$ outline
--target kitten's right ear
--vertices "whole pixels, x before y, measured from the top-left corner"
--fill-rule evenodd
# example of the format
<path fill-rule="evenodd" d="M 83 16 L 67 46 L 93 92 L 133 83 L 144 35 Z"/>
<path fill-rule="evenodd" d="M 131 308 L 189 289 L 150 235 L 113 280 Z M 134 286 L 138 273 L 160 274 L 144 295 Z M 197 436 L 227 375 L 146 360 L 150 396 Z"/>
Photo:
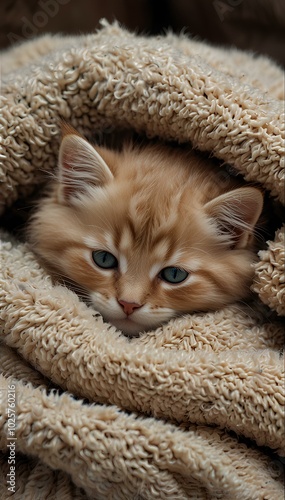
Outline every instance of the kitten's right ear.
<path fill-rule="evenodd" d="M 205 206 L 207 214 L 214 219 L 225 242 L 231 244 L 232 248 L 245 248 L 254 230 L 255 225 L 260 217 L 263 205 L 263 196 L 260 190 L 254 187 L 247 186 L 235 189 L 221 195 L 208 202 Z"/>
<path fill-rule="evenodd" d="M 70 203 L 74 198 L 78 198 L 79 195 L 87 192 L 89 186 L 102 186 L 109 182 L 113 179 L 113 175 L 104 160 L 92 145 L 83 137 L 78 134 L 74 130 L 74 134 L 71 130 L 63 138 L 60 146 L 59 155 L 59 178 L 60 188 L 59 199 L 61 202 Z"/>

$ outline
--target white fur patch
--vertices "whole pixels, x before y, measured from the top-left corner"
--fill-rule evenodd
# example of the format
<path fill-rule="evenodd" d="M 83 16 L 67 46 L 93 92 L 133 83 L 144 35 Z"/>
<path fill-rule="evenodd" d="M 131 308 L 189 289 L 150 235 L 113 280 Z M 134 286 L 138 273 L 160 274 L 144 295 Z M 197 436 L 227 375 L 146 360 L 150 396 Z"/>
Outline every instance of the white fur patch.
<path fill-rule="evenodd" d="M 149 275 L 150 279 L 153 280 L 158 274 L 162 269 L 162 264 L 160 263 L 156 263 L 150 268 Z"/>
<path fill-rule="evenodd" d="M 101 239 L 96 238 L 92 235 L 88 235 L 83 237 L 83 243 L 89 248 L 93 250 L 104 250 L 108 251 L 117 257 L 117 253 L 118 253 L 113 242 L 113 238 L 112 237 L 109 233 L 106 233 L 101 235 Z"/>
<path fill-rule="evenodd" d="M 102 245 L 102 243 L 100 242 L 95 238 L 91 235 L 86 235 L 88 236 L 83 237 L 83 241 L 84 245 L 85 245 L 91 249 L 100 249 Z"/>
<path fill-rule="evenodd" d="M 103 237 L 105 241 L 106 247 L 107 250 L 113 254 L 117 259 L 118 257 L 118 252 L 116 248 L 114 243 L 113 236 L 109 233 L 105 232 L 107 233 L 104 233 Z"/>
<path fill-rule="evenodd" d="M 120 243 L 119 245 L 120 249 L 121 252 L 125 252 L 131 248 L 133 244 L 132 237 L 130 230 L 129 231 L 128 227 L 125 227 L 122 232 Z"/>
<path fill-rule="evenodd" d="M 124 255 L 120 254 L 119 259 L 119 267 L 121 274 L 126 274 L 128 269 L 128 264 L 127 259 Z"/>
<path fill-rule="evenodd" d="M 166 256 L 169 249 L 169 243 L 168 239 L 165 238 L 158 243 L 157 244 L 154 249 L 153 252 L 156 259 L 156 260 L 160 260 L 162 262 L 164 261 Z"/>

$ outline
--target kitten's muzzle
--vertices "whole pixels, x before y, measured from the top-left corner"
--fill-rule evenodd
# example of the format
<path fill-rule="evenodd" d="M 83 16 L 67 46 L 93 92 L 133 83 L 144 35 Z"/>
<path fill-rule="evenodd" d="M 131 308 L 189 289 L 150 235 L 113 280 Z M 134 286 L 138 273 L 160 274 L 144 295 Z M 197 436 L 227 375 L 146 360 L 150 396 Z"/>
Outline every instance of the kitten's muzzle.
<path fill-rule="evenodd" d="M 122 300 L 118 300 L 118 302 L 123 309 L 124 313 L 128 316 L 132 314 L 135 310 L 141 308 L 142 306 L 143 305 L 133 302 L 129 302 Z"/>

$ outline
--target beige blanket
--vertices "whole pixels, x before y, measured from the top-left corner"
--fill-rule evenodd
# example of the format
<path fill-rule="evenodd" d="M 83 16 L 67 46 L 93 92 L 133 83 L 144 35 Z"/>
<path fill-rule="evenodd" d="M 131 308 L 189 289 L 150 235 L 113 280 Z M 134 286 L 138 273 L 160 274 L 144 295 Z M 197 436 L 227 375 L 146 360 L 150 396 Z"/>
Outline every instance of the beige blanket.
<path fill-rule="evenodd" d="M 285 453 L 283 328 L 281 316 L 284 312 L 284 230 L 280 229 L 265 251 L 261 251 L 253 286 L 258 298 L 255 305 L 235 304 L 218 312 L 177 318 L 156 331 L 131 339 L 124 337 L 66 288 L 54 285 L 25 242 L 20 243 L 10 234 L 1 230 L 1 259 L 0 432 L 0 497 L 21 499 L 95 499 L 101 500 L 206 499 L 279 500 L 283 498 L 282 459 Z M 233 50 L 216 49 L 200 42 L 172 35 L 150 38 L 131 34 L 118 26 L 104 23 L 99 33 L 76 37 L 46 36 L 11 49 L 2 55 L 1 140 L 1 204 L 4 210 L 20 197 L 25 199 L 43 178 L 43 173 L 55 169 L 59 138 L 59 115 L 84 133 L 92 133 L 107 129 L 130 128 L 150 136 L 190 143 L 235 167 L 247 180 L 260 182 L 273 198 L 284 204 L 284 77 L 282 71 L 269 60 Z"/>

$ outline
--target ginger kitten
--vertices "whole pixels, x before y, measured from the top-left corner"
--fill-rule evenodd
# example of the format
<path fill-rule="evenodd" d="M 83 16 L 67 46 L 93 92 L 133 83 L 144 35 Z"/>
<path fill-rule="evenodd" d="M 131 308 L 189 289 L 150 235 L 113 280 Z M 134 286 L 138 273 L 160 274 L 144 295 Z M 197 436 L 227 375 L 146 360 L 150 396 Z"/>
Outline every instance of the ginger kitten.
<path fill-rule="evenodd" d="M 221 171 L 208 160 L 192 151 L 188 152 L 162 145 L 147 145 L 143 148 L 125 147 L 119 152 L 92 145 L 70 126 L 64 125 L 59 155 L 58 178 L 52 185 L 49 193 L 40 203 L 30 223 L 30 240 L 35 250 L 50 269 L 78 285 L 94 308 L 108 321 L 129 335 L 152 329 L 180 313 L 213 310 L 248 296 L 253 273 L 252 264 L 255 257 L 253 232 L 262 210 L 263 196 L 257 188 L 243 185 L 234 178 L 228 177 L 227 182 L 222 182 Z"/>

